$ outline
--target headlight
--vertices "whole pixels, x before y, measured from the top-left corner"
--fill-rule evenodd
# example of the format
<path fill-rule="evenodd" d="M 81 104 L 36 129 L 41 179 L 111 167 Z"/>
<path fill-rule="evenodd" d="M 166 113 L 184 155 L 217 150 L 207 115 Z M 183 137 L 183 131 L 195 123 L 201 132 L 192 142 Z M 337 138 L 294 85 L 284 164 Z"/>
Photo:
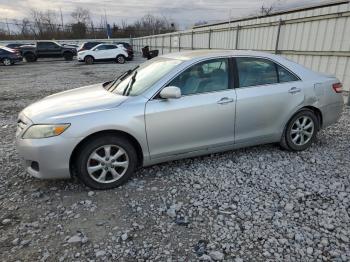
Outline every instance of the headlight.
<path fill-rule="evenodd" d="M 66 124 L 48 125 L 41 124 L 37 125 L 33 125 L 29 127 L 26 131 L 23 136 L 23 139 L 31 139 L 46 138 L 60 135 L 61 134 L 70 126 L 70 124 Z"/>

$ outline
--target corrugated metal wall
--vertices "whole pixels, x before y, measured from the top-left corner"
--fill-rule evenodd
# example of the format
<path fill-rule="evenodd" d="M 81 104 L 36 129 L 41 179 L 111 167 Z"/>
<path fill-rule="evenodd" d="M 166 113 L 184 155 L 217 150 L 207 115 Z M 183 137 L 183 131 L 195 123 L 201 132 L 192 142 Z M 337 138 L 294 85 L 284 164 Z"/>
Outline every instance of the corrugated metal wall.
<path fill-rule="evenodd" d="M 332 4 L 281 13 L 266 17 L 244 19 L 215 25 L 210 25 L 190 30 L 167 34 L 143 37 L 133 39 L 134 48 L 139 52 L 144 45 L 149 45 L 151 49 L 159 49 L 160 54 L 185 50 L 208 48 L 215 49 L 250 49 L 277 53 L 317 71 L 335 75 L 343 82 L 345 90 L 349 91 L 350 83 L 350 1 L 340 1 Z"/>

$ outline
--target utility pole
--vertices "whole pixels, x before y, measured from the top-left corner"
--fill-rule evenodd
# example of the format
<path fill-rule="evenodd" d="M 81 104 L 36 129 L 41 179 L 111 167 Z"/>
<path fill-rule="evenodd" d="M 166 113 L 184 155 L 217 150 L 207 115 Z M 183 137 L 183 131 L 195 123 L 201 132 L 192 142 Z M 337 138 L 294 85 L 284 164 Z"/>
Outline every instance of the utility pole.
<path fill-rule="evenodd" d="M 64 30 L 63 17 L 61 7 L 60 9 L 61 23 L 62 33 Z"/>
<path fill-rule="evenodd" d="M 11 33 L 9 27 L 8 21 L 7 18 L 5 18 L 7 27 L 8 35 L 12 34 Z"/>

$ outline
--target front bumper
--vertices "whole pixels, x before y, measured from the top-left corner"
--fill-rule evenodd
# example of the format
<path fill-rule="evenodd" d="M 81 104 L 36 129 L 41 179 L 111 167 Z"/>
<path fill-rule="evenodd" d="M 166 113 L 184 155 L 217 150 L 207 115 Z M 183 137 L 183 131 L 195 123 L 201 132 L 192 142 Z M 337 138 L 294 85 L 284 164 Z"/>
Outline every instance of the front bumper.
<path fill-rule="evenodd" d="M 39 139 L 23 139 L 19 136 L 16 141 L 17 150 L 24 164 L 26 171 L 32 176 L 43 179 L 60 179 L 71 178 L 69 165 L 70 157 L 75 147 L 79 142 L 81 140 L 74 138 L 69 138 L 61 136 Z M 36 164 L 32 164 L 36 162 Z"/>
<path fill-rule="evenodd" d="M 23 61 L 23 58 L 20 56 L 15 56 L 17 57 L 13 57 L 11 58 L 12 62 L 16 63 L 19 62 Z"/>

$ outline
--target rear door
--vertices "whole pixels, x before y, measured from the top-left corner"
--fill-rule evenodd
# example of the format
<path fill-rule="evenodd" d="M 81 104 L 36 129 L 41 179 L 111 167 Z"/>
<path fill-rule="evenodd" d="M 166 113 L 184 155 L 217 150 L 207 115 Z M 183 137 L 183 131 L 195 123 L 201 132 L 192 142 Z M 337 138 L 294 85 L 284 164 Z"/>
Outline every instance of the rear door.
<path fill-rule="evenodd" d="M 225 58 L 204 61 L 190 67 L 171 81 L 167 86 L 176 86 L 180 88 L 182 93 L 181 97 L 177 99 L 163 99 L 156 97 L 146 104 L 145 115 L 147 136 L 150 154 L 153 159 L 172 155 L 179 154 L 232 144 L 234 144 L 234 129 L 235 107 L 236 94 L 231 79 L 229 67 L 229 60 Z"/>
<path fill-rule="evenodd" d="M 118 47 L 115 45 L 107 45 L 105 56 L 106 56 L 105 59 L 109 59 L 114 60 L 116 57 L 118 53 Z"/>
<path fill-rule="evenodd" d="M 280 138 L 283 131 L 284 126 L 290 115 L 304 100 L 304 92 L 302 88 L 302 81 L 294 74 L 282 66 L 268 59 L 257 57 L 236 57 L 234 61 L 237 78 L 238 86 L 236 90 L 237 95 L 236 112 L 235 137 L 235 143 L 266 142 L 274 141 Z"/>

